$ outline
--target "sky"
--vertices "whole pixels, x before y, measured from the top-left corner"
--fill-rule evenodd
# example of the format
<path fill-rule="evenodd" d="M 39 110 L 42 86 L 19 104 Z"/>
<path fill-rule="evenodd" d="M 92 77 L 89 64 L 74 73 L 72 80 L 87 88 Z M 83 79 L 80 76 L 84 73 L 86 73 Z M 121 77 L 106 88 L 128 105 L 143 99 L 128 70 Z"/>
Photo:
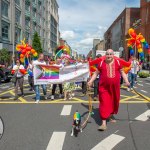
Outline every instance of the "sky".
<path fill-rule="evenodd" d="M 93 44 L 93 40 L 94 38 L 98 38 L 102 40 L 105 32 L 117 17 L 124 9 L 126 7 L 140 7 L 140 0 L 57 0 L 59 7 L 59 24 L 60 36 L 67 41 L 67 42 L 71 47 L 72 49 L 76 51 L 80 54 L 83 54 L 87 55 L 88 53 L 92 48 Z"/>

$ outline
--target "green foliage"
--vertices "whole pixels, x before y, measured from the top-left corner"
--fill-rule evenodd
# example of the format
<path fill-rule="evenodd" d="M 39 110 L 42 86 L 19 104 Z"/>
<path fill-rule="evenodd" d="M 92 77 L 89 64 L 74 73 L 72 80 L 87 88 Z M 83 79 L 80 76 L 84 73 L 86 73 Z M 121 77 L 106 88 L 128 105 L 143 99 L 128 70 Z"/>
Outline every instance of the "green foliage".
<path fill-rule="evenodd" d="M 4 63 L 8 62 L 10 58 L 10 55 L 8 49 L 4 48 L 2 49 L 0 49 L 0 61 Z"/>
<path fill-rule="evenodd" d="M 150 74 L 145 72 L 139 72 L 138 74 L 140 78 L 146 78 L 150 76 Z"/>
<path fill-rule="evenodd" d="M 37 32 L 35 32 L 33 37 L 32 46 L 37 52 L 39 54 L 40 52 L 41 54 L 43 50 L 42 49 L 40 38 Z"/>

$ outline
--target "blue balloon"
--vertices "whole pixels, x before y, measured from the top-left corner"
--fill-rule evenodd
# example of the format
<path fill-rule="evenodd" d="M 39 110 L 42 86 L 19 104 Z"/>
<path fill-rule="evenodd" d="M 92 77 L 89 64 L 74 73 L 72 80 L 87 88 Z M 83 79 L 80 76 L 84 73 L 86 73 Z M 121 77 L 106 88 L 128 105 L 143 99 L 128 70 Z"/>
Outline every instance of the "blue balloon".
<path fill-rule="evenodd" d="M 149 44 L 147 42 L 145 45 L 146 50 L 147 49 L 149 49 Z"/>
<path fill-rule="evenodd" d="M 134 55 L 134 50 L 132 48 L 130 51 L 130 55 Z"/>
<path fill-rule="evenodd" d="M 144 57 L 144 53 L 143 52 L 139 54 L 141 58 Z"/>

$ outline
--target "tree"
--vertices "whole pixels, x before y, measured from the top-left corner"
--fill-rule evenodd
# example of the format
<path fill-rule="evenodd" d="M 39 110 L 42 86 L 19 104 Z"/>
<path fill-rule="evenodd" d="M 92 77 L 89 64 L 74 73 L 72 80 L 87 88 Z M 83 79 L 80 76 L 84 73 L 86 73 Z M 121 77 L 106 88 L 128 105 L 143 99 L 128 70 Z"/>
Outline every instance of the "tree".
<path fill-rule="evenodd" d="M 4 64 L 10 60 L 10 55 L 8 49 L 4 48 L 2 49 L 0 49 L 0 61 L 4 63 Z"/>
<path fill-rule="evenodd" d="M 43 50 L 42 49 L 40 38 L 37 32 L 35 32 L 33 38 L 32 45 L 33 49 L 35 49 L 39 55 L 40 52 L 41 54 Z"/>

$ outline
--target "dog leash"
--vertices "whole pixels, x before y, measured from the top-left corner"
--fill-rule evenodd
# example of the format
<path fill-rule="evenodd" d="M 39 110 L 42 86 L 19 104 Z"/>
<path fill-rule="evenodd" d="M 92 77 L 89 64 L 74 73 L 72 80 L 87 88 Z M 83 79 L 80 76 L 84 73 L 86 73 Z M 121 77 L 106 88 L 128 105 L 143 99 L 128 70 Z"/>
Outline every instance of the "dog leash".
<path fill-rule="evenodd" d="M 133 88 L 133 91 L 140 96 L 146 100 L 150 102 L 150 98 L 149 98 L 146 96 L 145 96 L 142 94 L 138 92 Z"/>
<path fill-rule="evenodd" d="M 92 115 L 94 114 L 93 110 L 92 101 L 91 92 L 90 88 L 87 88 L 88 93 L 87 91 L 88 95 L 88 104 L 89 106 L 88 115 L 83 123 L 82 122 L 81 128 L 84 129 L 85 128 L 87 124 L 89 119 L 91 116 Z"/>

